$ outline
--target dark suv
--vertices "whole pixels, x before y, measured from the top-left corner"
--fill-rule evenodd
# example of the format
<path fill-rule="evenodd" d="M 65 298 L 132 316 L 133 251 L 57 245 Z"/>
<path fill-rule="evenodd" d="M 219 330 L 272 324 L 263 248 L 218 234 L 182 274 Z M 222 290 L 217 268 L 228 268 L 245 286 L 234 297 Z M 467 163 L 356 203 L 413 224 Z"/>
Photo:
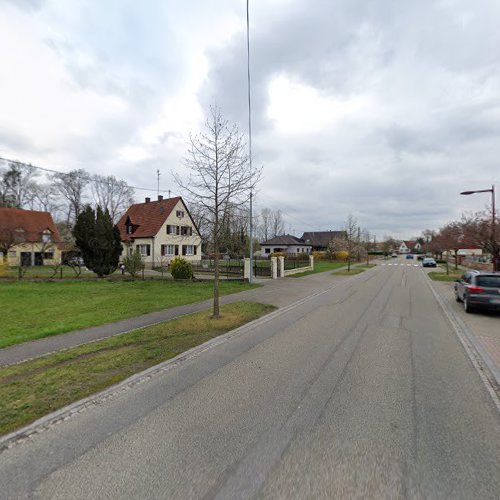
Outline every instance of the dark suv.
<path fill-rule="evenodd" d="M 477 271 L 466 271 L 460 279 L 455 282 L 455 297 L 458 302 L 463 302 L 465 311 L 469 313 L 477 309 L 491 309 L 500 310 L 500 273 L 489 273 Z"/>

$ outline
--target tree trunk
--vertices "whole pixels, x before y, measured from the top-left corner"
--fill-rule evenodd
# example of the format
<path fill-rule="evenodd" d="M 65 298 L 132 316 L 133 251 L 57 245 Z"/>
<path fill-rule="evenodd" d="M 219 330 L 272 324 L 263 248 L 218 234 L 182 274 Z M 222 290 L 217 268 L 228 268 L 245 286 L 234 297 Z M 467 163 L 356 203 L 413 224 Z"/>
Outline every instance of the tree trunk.
<path fill-rule="evenodd" d="M 214 260 L 214 283 L 213 306 L 213 312 L 212 319 L 220 319 L 219 290 L 219 254 L 218 256 L 219 248 L 217 237 L 214 243 L 214 253 L 215 251 Z"/>

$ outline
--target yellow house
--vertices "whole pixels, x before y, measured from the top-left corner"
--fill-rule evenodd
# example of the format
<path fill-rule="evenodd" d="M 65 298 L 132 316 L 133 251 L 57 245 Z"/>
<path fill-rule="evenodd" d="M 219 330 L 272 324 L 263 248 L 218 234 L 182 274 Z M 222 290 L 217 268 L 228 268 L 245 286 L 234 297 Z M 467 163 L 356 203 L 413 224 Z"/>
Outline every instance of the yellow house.
<path fill-rule="evenodd" d="M 141 255 L 146 267 L 150 268 L 168 264 L 175 256 L 181 256 L 188 260 L 201 260 L 201 238 L 198 230 L 182 198 L 178 197 L 166 199 L 159 195 L 157 202 L 146 198 L 144 203 L 135 204 L 131 206 L 118 222 L 118 226 L 124 247 L 122 258 L 133 253 L 137 249 Z"/>
<path fill-rule="evenodd" d="M 32 266 L 61 264 L 61 253 L 58 247 L 60 236 L 49 212 L 33 211 L 7 207 L 0 207 L 0 260 L 11 266 Z"/>

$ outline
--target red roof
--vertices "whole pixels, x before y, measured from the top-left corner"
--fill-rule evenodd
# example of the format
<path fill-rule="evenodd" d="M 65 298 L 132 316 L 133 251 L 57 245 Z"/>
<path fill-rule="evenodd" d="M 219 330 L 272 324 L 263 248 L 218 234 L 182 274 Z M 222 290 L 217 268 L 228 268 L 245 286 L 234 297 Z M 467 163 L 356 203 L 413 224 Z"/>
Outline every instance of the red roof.
<path fill-rule="evenodd" d="M 0 234 L 18 230 L 22 236 L 22 240 L 26 242 L 42 242 L 42 233 L 47 229 L 51 231 L 51 240 L 56 243 L 60 243 L 60 236 L 58 230 L 53 221 L 51 214 L 46 212 L 26 210 L 15 208 L 0 207 Z"/>
<path fill-rule="evenodd" d="M 152 237 L 157 234 L 168 217 L 179 201 L 183 201 L 181 197 L 166 199 L 159 201 L 153 201 L 142 203 L 132 205 L 120 219 L 117 225 L 119 229 L 122 241 L 125 241 L 131 238 L 143 238 Z M 127 224 L 128 219 L 134 228 L 133 234 L 127 234 Z"/>

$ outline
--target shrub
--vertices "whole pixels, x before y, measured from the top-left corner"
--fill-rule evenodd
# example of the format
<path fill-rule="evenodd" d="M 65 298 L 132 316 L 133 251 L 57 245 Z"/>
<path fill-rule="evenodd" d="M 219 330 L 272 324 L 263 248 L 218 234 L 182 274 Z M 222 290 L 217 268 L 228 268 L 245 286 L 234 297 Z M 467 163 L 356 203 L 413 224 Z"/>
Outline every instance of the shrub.
<path fill-rule="evenodd" d="M 123 262 L 125 269 L 125 271 L 134 277 L 144 268 L 144 263 L 140 254 L 137 248 L 131 255 L 124 258 Z"/>
<path fill-rule="evenodd" d="M 302 260 L 306 261 L 309 260 L 309 254 L 305 252 L 304 252 L 296 254 L 297 261 L 298 260 Z"/>
<path fill-rule="evenodd" d="M 192 268 L 192 264 L 185 259 L 180 257 L 175 257 L 171 262 L 169 267 L 173 278 L 176 279 L 188 279 L 192 278 L 193 274 Z"/>
<path fill-rule="evenodd" d="M 350 254 L 346 251 L 337 251 L 339 252 L 335 252 L 335 258 L 336 260 L 345 261 L 348 259 L 349 255 Z"/>
<path fill-rule="evenodd" d="M 268 255 L 271 257 L 285 257 L 288 255 L 284 252 L 275 252 Z"/>
<path fill-rule="evenodd" d="M 322 251 L 313 251 L 312 253 L 312 257 L 313 255 L 315 261 L 322 261 L 326 259 L 327 257 L 326 252 Z"/>

